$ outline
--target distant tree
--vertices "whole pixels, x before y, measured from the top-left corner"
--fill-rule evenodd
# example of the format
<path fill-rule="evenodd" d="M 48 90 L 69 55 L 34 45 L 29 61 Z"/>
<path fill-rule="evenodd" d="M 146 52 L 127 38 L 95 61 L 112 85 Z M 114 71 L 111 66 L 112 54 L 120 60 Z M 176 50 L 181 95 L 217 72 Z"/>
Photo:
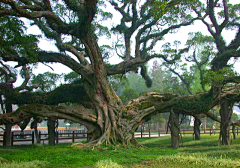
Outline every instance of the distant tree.
<path fill-rule="evenodd" d="M 123 103 L 127 103 L 129 101 L 138 97 L 139 96 L 136 90 L 134 89 L 129 89 L 131 88 L 124 90 L 121 96 L 120 97 L 123 102 Z"/>
<path fill-rule="evenodd" d="M 39 91 L 45 92 L 49 92 L 53 90 L 57 87 L 57 82 L 61 79 L 61 75 L 49 72 L 44 72 L 46 73 L 36 75 L 32 75 L 32 79 L 30 81 L 30 85 L 38 85 L 39 87 Z"/>

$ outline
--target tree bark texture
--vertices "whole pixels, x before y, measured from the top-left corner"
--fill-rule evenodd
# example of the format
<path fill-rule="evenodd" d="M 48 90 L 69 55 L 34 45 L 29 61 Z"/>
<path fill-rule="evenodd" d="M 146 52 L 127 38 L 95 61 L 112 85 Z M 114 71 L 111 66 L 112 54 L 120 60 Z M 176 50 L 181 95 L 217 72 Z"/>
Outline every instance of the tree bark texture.
<path fill-rule="evenodd" d="M 34 129 L 35 136 L 37 144 L 40 144 L 40 137 L 39 136 L 37 123 L 38 123 L 35 119 L 31 124 L 31 129 Z"/>
<path fill-rule="evenodd" d="M 174 148 L 179 148 L 180 146 L 180 130 L 179 115 L 178 113 L 171 112 L 169 118 L 169 125 L 171 132 L 171 146 Z"/>
<path fill-rule="evenodd" d="M 6 126 L 4 134 L 6 135 L 4 135 L 3 144 L 5 146 L 9 146 L 7 147 L 11 146 L 11 130 L 12 126 L 10 124 L 6 124 L 8 125 L 4 125 Z"/>
<path fill-rule="evenodd" d="M 11 146 L 11 131 L 12 125 L 10 124 L 6 124 L 4 140 L 4 145 L 7 146 Z M 6 107 L 6 113 L 8 113 L 12 112 L 13 108 L 12 110 L 12 104 L 10 103 L 6 100 L 6 105 L 5 103 Z"/>
<path fill-rule="evenodd" d="M 47 121 L 48 129 L 48 141 L 49 145 L 54 146 L 55 144 L 55 143 L 56 137 L 55 139 L 56 135 L 55 128 L 55 122 L 56 124 L 55 119 L 49 118 L 48 119 L 48 123 Z"/>
<path fill-rule="evenodd" d="M 232 113 L 232 103 L 228 100 L 222 100 L 220 104 L 221 107 L 220 112 L 221 120 L 220 129 L 222 140 L 222 145 L 230 145 L 230 136 L 229 132 L 230 124 Z"/>
<path fill-rule="evenodd" d="M 194 120 L 194 134 L 195 140 L 200 140 L 200 130 L 201 120 L 195 117 Z"/>

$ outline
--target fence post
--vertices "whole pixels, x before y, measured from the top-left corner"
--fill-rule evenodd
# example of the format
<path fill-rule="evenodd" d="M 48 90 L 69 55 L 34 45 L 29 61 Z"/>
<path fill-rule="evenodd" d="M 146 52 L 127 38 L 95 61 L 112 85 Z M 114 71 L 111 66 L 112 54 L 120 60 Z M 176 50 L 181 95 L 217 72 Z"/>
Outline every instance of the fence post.
<path fill-rule="evenodd" d="M 142 127 L 141 130 L 141 137 L 142 139 L 143 132 Z"/>
<path fill-rule="evenodd" d="M 237 128 L 237 136 L 238 134 L 238 126 Z"/>
<path fill-rule="evenodd" d="M 160 138 L 160 127 L 158 130 L 158 135 Z"/>
<path fill-rule="evenodd" d="M 34 132 L 32 130 L 32 144 L 34 144 Z"/>
<path fill-rule="evenodd" d="M 76 141 L 75 140 L 74 137 L 75 131 L 73 131 L 72 134 L 72 142 Z"/>
<path fill-rule="evenodd" d="M 39 136 L 38 134 L 39 138 L 40 144 L 41 142 L 41 131 L 39 131 Z"/>
<path fill-rule="evenodd" d="M 14 132 L 12 132 L 11 139 L 11 146 L 13 146 L 14 136 Z"/>
<path fill-rule="evenodd" d="M 4 130 L 3 135 L 3 146 L 7 145 L 6 144 L 6 132 Z"/>
<path fill-rule="evenodd" d="M 149 138 L 151 133 L 150 130 L 149 128 L 149 130 Z"/>
<path fill-rule="evenodd" d="M 56 144 L 60 143 L 59 142 L 59 136 L 58 138 L 59 134 L 57 130 L 56 132 Z"/>

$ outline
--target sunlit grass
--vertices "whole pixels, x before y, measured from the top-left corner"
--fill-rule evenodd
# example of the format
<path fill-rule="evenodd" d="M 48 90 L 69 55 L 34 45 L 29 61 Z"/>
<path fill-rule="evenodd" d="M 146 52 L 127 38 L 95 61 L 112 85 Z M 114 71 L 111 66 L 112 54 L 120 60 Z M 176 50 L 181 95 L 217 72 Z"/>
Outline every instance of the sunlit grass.
<path fill-rule="evenodd" d="M 188 135 L 182 137 L 181 147 L 178 149 L 172 149 L 170 146 L 170 136 L 168 136 L 157 138 L 146 138 L 138 139 L 139 143 L 146 147 L 134 148 L 128 148 L 118 147 L 117 149 L 109 147 L 110 148 L 97 148 L 93 150 L 88 148 L 75 148 L 71 147 L 71 144 L 61 144 L 54 146 L 16 146 L 8 148 L 4 147 L 0 147 L 0 156 L 4 162 L 3 164 L 0 158 L 0 168 L 9 168 L 5 166 L 16 167 L 13 165 L 21 165 L 22 167 L 35 168 L 41 167 L 42 168 L 71 168 L 69 167 L 77 168 L 86 166 L 91 167 L 113 168 L 113 166 L 120 167 L 134 167 L 138 168 L 151 167 L 164 167 L 168 168 L 173 167 L 173 168 L 184 167 L 229 167 L 239 166 L 240 152 L 240 138 L 232 141 L 232 146 L 218 146 L 218 136 L 203 135 L 201 140 L 193 141 L 193 137 Z M 39 164 L 32 164 L 37 163 Z M 30 167 L 35 166 L 37 167 Z"/>

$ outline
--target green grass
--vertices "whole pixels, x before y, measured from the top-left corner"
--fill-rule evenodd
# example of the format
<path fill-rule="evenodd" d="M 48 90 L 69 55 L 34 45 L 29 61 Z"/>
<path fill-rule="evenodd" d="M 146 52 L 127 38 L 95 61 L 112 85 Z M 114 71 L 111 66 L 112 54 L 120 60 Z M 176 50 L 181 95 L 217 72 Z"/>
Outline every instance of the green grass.
<path fill-rule="evenodd" d="M 200 167 L 240 167 L 240 143 L 240 138 L 233 141 L 231 146 L 218 146 L 218 136 L 202 135 L 202 139 L 198 141 L 193 140 L 192 136 L 183 136 L 181 143 L 182 147 L 178 149 L 172 149 L 170 146 L 170 138 L 169 136 L 157 138 L 146 138 L 138 139 L 139 143 L 146 147 L 134 148 L 126 148 L 118 147 L 117 149 L 111 148 L 101 148 L 92 150 L 87 148 L 74 148 L 69 146 L 72 144 L 60 144 L 53 147 L 51 146 L 16 146 L 8 148 L 0 146 L 0 168 L 8 168 L 7 165 L 19 165 L 23 164 L 27 165 L 20 167 L 35 168 L 74 168 L 87 166 L 88 167 L 108 168 L 135 167 L 139 168 L 148 167 Z M 8 166 L 14 168 L 15 166 Z"/>

